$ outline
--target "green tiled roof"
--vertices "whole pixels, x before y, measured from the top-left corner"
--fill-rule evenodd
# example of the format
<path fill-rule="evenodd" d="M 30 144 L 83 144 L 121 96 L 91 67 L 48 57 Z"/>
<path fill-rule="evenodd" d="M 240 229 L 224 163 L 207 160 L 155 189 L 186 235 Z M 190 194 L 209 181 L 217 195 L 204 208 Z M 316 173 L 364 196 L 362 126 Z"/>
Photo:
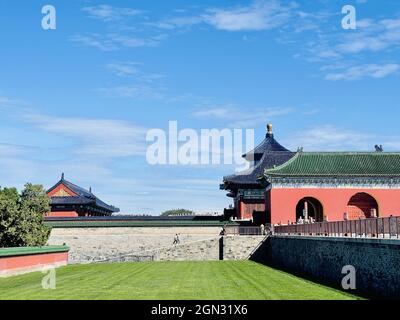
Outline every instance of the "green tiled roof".
<path fill-rule="evenodd" d="M 292 177 L 315 176 L 352 176 L 365 177 L 370 176 L 379 177 L 383 176 L 388 177 L 400 177 L 400 153 L 366 152 L 299 152 L 290 160 L 282 165 L 265 171 L 265 177 Z"/>
<path fill-rule="evenodd" d="M 69 247 L 67 246 L 44 246 L 40 247 L 20 247 L 4 248 L 0 248 L 0 257 L 22 256 L 27 255 L 45 254 L 50 253 L 54 253 L 65 252 L 69 251 Z"/>

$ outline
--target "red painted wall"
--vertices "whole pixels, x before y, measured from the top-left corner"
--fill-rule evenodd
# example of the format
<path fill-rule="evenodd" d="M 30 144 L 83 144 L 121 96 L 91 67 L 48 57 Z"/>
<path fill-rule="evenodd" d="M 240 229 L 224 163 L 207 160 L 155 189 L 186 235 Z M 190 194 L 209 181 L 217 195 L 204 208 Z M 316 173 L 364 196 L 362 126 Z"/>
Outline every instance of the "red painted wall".
<path fill-rule="evenodd" d="M 324 213 L 327 217 L 329 221 L 339 221 L 343 220 L 344 213 L 347 212 L 347 206 L 350 199 L 355 194 L 364 192 L 374 197 L 378 204 L 379 217 L 386 217 L 391 215 L 396 216 L 400 216 L 400 189 L 346 189 L 311 189 L 289 188 L 281 189 L 277 188 L 270 191 L 271 199 L 271 218 L 273 225 L 278 223 L 287 224 L 289 221 L 296 222 L 296 207 L 299 201 L 305 197 L 312 197 L 318 199 L 322 204 Z"/>
<path fill-rule="evenodd" d="M 3 272 L 11 271 L 16 269 L 20 269 L 29 268 L 37 266 L 44 266 L 51 265 L 59 263 L 68 263 L 68 252 L 63 252 L 59 253 L 52 253 L 29 255 L 24 256 L 8 257 L 0 257 L 0 271 Z"/>
<path fill-rule="evenodd" d="M 78 213 L 74 211 L 61 211 L 59 212 L 50 212 L 46 214 L 46 217 L 78 217 Z"/>

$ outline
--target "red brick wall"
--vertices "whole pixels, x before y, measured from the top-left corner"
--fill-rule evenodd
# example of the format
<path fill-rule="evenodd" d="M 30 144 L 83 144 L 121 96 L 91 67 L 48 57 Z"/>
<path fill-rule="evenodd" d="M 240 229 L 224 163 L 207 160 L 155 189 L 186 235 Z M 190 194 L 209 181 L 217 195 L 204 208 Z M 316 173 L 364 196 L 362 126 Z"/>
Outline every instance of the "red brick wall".
<path fill-rule="evenodd" d="M 299 201 L 305 197 L 313 197 L 320 201 L 323 207 L 324 215 L 326 215 L 329 221 L 339 221 L 343 220 L 344 214 L 349 210 L 348 205 L 350 198 L 358 193 L 366 193 L 372 196 L 376 201 L 378 205 L 378 215 L 381 217 L 386 217 L 391 215 L 396 216 L 400 216 L 400 189 L 316 189 L 296 189 L 292 188 L 278 189 L 271 189 L 271 219 L 274 224 L 280 223 L 285 224 L 289 221 L 295 222 L 296 218 L 296 207 Z"/>

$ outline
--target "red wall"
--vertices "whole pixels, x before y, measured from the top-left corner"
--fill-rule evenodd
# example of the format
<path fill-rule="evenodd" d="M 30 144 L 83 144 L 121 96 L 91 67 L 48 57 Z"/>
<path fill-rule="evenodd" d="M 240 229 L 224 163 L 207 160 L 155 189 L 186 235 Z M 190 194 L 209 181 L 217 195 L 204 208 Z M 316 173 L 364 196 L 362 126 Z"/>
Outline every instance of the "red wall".
<path fill-rule="evenodd" d="M 78 213 L 74 211 L 61 211 L 59 212 L 50 212 L 46 214 L 46 217 L 78 217 Z"/>
<path fill-rule="evenodd" d="M 11 273 L 18 270 L 30 269 L 39 266 L 43 266 L 41 267 L 56 265 L 67 264 L 68 260 L 68 252 L 62 252 L 58 253 L 51 253 L 28 255 L 12 257 L 0 257 L 0 274 L 4 274 Z"/>
<path fill-rule="evenodd" d="M 272 224 L 282 223 L 287 225 L 288 221 L 296 222 L 296 207 L 299 201 L 305 197 L 312 197 L 318 199 L 322 204 L 324 213 L 327 217 L 329 221 L 339 221 L 343 220 L 343 216 L 347 209 L 347 205 L 351 197 L 356 194 L 364 192 L 374 197 L 378 204 L 379 217 L 386 217 L 391 215 L 396 216 L 400 216 L 400 189 L 319 189 L 315 188 L 311 189 L 291 188 L 282 189 L 279 188 L 270 190 L 271 214 Z"/>

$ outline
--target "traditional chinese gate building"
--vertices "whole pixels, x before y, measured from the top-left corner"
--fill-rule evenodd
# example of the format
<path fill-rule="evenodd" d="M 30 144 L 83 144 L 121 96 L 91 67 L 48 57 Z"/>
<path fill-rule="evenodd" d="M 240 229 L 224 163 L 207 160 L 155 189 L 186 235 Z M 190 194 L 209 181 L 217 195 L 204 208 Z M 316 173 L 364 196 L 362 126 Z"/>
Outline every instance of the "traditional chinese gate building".
<path fill-rule="evenodd" d="M 243 155 L 243 158 L 250 162 L 250 169 L 236 174 L 224 177 L 220 189 L 229 191 L 227 196 L 233 198 L 234 207 L 230 209 L 225 209 L 225 215 L 234 217 L 240 220 L 247 220 L 254 219 L 254 215 L 258 214 L 260 222 L 267 222 L 266 209 L 266 189 L 262 186 L 258 180 L 265 170 L 284 163 L 293 157 L 295 154 L 284 147 L 275 140 L 271 124 L 267 124 L 266 138 L 253 150 Z"/>
<path fill-rule="evenodd" d="M 301 217 L 312 217 L 317 221 L 339 221 L 345 219 L 353 220 L 377 217 L 400 216 L 400 153 L 372 152 L 307 152 L 299 151 L 292 159 L 278 167 L 266 169 L 261 180 L 266 187 L 267 199 L 266 207 L 271 213 L 271 222 L 285 224 L 296 221 Z"/>
<path fill-rule="evenodd" d="M 331 221 L 339 221 L 345 219 L 353 220 L 374 217 L 400 216 L 400 153 L 383 152 L 382 148 L 376 148 L 376 152 L 305 152 L 301 149 L 295 153 L 286 149 L 275 140 L 272 131 L 272 126 L 268 124 L 268 131 L 266 137 L 262 143 L 252 151 L 242 156 L 247 160 L 252 162 L 252 167 L 248 170 L 235 175 L 224 177 L 221 189 L 229 191 L 228 196 L 233 198 L 233 208 L 225 209 L 226 214 L 242 220 L 251 219 L 258 223 L 259 221 L 276 224 L 284 224 L 296 222 L 300 218 L 312 218 L 318 222 L 326 220 Z"/>

